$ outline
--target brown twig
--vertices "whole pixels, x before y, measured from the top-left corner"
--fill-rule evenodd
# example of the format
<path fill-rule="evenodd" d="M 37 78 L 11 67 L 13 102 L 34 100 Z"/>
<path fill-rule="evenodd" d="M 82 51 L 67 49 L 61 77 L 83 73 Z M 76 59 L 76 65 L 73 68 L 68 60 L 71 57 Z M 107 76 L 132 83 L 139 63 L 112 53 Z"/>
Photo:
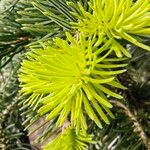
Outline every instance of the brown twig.
<path fill-rule="evenodd" d="M 128 116 L 133 123 L 135 128 L 135 130 L 133 131 L 137 132 L 143 142 L 148 149 L 150 149 L 150 140 L 148 138 L 141 125 L 138 121 L 135 115 L 131 112 L 129 108 L 125 106 L 122 102 L 116 100 L 112 100 L 110 101 L 119 107 L 123 108 L 124 113 Z"/>

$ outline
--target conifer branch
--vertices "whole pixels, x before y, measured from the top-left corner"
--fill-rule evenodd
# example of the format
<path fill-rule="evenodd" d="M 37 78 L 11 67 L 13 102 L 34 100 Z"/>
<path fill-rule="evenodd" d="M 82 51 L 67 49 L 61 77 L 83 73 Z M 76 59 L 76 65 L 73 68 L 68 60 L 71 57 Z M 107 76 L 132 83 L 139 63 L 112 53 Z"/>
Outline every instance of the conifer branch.
<path fill-rule="evenodd" d="M 137 132 L 141 140 L 142 140 L 146 147 L 148 147 L 150 143 L 148 142 L 150 142 L 147 136 L 142 127 L 137 118 L 131 111 L 129 107 L 125 106 L 122 102 L 115 100 L 111 100 L 111 102 L 115 104 L 117 106 L 123 109 L 124 113 L 128 116 L 133 123 L 134 127 L 135 127 L 134 132 Z M 135 109 L 134 111 L 136 111 Z"/>

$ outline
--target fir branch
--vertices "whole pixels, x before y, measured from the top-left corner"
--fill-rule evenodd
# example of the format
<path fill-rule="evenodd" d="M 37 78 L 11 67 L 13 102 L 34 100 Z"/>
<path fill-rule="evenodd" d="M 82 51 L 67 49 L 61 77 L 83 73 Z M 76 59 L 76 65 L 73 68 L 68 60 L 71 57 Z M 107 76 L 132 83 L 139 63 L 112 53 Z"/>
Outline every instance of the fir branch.
<path fill-rule="evenodd" d="M 150 142 L 148 138 L 141 125 L 134 114 L 133 114 L 129 108 L 130 107 L 125 106 L 124 104 L 119 101 L 115 100 L 111 100 L 111 102 L 115 104 L 117 106 L 123 109 L 124 113 L 128 116 L 133 123 L 134 127 L 135 127 L 134 132 L 137 132 L 141 140 L 142 140 L 146 147 L 149 147 Z"/>
<path fill-rule="evenodd" d="M 19 108 L 17 102 L 18 104 L 18 88 L 17 83 L 16 73 L 18 69 L 19 65 L 18 66 L 19 61 L 15 59 L 1 70 L 2 71 L 3 71 L 4 80 L 2 84 L 1 83 L 0 96 L 1 96 L 0 103 L 0 125 L 1 129 L 0 130 L 1 134 L 0 135 L 0 139 L 1 143 L 0 148 L 7 150 L 12 149 L 18 148 L 18 147 L 22 148 L 31 149 L 30 147 L 29 140 L 27 136 L 27 131 L 23 131 L 23 127 L 24 128 L 21 124 L 23 117 L 20 116 Z"/>
<path fill-rule="evenodd" d="M 84 9 L 83 5 L 79 2 L 77 3 L 69 2 L 70 6 L 79 8 L 80 13 L 74 12 L 71 13 L 78 19 L 78 22 L 73 22 L 72 24 L 74 28 L 81 32 L 85 33 L 89 35 L 94 34 L 105 36 L 109 39 L 113 37 L 112 48 L 116 54 L 117 57 L 122 57 L 122 55 L 124 55 L 131 58 L 131 54 L 125 48 L 123 44 L 126 41 L 144 49 L 150 52 L 150 48 L 147 44 L 146 46 L 141 39 L 141 35 L 143 37 L 149 37 L 150 33 L 149 22 L 149 0 L 139 0 L 135 1 L 131 0 L 120 1 L 114 0 L 94 0 L 96 1 L 91 1 L 88 3 L 90 8 L 92 9 L 92 11 L 88 11 Z M 120 42 L 123 41 L 123 43 Z"/>
<path fill-rule="evenodd" d="M 21 87 L 22 87 L 21 91 L 22 95 L 26 95 L 30 97 L 23 103 L 35 110 L 42 116 L 46 116 L 46 120 L 51 120 L 60 114 L 57 120 L 56 124 L 58 127 L 62 125 L 68 116 L 70 116 L 69 119 L 74 126 L 78 126 L 78 131 L 81 127 L 86 132 L 87 127 L 85 119 L 84 114 L 84 109 L 90 118 L 101 128 L 102 128 L 101 122 L 98 118 L 99 115 L 103 121 L 108 124 L 110 123 L 108 117 L 115 118 L 109 109 L 113 106 L 109 102 L 106 97 L 107 94 L 113 97 L 120 99 L 122 98 L 122 96 L 108 89 L 108 85 L 123 89 L 126 89 L 115 78 L 117 74 L 121 74 L 127 70 L 123 69 L 126 65 L 125 64 L 117 66 L 116 64 L 111 63 L 104 59 L 107 57 L 107 53 L 111 51 L 108 44 L 106 48 L 104 48 L 105 44 L 100 49 L 96 47 L 91 47 L 94 40 L 97 41 L 92 37 L 87 37 L 83 34 L 78 36 L 78 39 L 74 38 L 70 33 L 66 33 L 67 39 L 65 40 L 58 38 L 56 38 L 52 44 L 47 43 L 43 45 L 43 49 L 33 49 L 33 51 L 28 53 L 27 59 L 23 61 L 22 66 L 20 70 L 19 79 L 22 83 Z M 38 67 L 40 63 L 41 68 Z M 41 90 L 41 86 L 43 87 Z M 106 115 L 108 112 L 108 116 Z"/>

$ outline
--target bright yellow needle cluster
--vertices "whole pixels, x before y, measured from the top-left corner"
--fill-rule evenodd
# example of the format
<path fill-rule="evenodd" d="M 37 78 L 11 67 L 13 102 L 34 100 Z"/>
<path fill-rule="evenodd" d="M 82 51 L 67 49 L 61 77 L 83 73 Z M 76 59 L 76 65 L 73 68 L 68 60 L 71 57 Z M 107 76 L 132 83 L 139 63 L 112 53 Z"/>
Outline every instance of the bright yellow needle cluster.
<path fill-rule="evenodd" d="M 150 35 L 150 0 L 138 0 L 135 2 L 132 0 L 93 0 L 89 2 L 89 6 L 91 10 L 92 11 L 86 11 L 83 6 L 79 3 L 78 2 L 78 7 L 80 11 L 80 13 L 73 13 L 79 21 L 72 23 L 75 29 L 76 28 L 81 32 L 83 32 L 90 35 L 96 33 L 100 35 L 109 39 L 113 38 L 112 44 L 112 48 L 118 57 L 122 57 L 122 54 L 128 57 L 132 57 L 131 56 L 121 43 L 122 39 L 123 39 L 133 44 L 146 50 L 150 51 L 150 47 L 146 45 L 144 45 L 140 39 L 140 36 L 144 36 L 149 37 Z M 74 5 L 72 2 L 67 3 L 71 6 Z"/>
<path fill-rule="evenodd" d="M 66 33 L 67 39 L 65 40 L 58 38 L 54 39 L 54 44 L 45 46 L 43 49 L 36 49 L 31 52 L 27 53 L 27 60 L 23 60 L 22 66 L 20 70 L 19 78 L 22 87 L 21 92 L 25 95 L 30 95 L 25 103 L 31 106 L 35 107 L 40 106 L 38 111 L 40 115 L 46 115 L 47 120 L 50 120 L 58 116 L 57 122 L 57 126 L 61 126 L 68 119 L 70 120 L 72 126 L 76 127 L 77 131 L 81 129 L 85 131 L 87 130 L 87 126 L 85 116 L 86 113 L 101 129 L 102 125 L 100 119 L 104 120 L 108 125 L 109 123 L 108 115 L 113 118 L 113 116 L 110 110 L 112 106 L 107 99 L 107 95 L 120 99 L 123 97 L 111 91 L 109 88 L 111 86 L 124 89 L 125 87 L 120 84 L 116 79 L 116 75 L 122 73 L 126 71 L 126 69 L 121 69 L 128 65 L 123 63 L 117 65 L 117 61 L 124 60 L 120 58 L 107 58 L 112 51 L 110 47 L 110 41 L 100 42 L 101 44 L 98 43 L 95 36 L 91 37 L 87 37 L 82 34 L 77 37 L 72 37 L 70 33 Z"/>
<path fill-rule="evenodd" d="M 87 150 L 87 143 L 90 143 L 92 141 L 92 137 L 91 135 L 83 134 L 81 131 L 77 136 L 76 131 L 74 128 L 68 127 L 69 128 L 65 129 L 64 133 L 63 133 L 59 135 L 58 135 L 56 139 L 51 141 L 50 143 L 45 146 L 44 145 L 44 150 L 63 150 L 61 149 L 66 150 Z M 65 141 L 67 142 L 64 142 Z"/>

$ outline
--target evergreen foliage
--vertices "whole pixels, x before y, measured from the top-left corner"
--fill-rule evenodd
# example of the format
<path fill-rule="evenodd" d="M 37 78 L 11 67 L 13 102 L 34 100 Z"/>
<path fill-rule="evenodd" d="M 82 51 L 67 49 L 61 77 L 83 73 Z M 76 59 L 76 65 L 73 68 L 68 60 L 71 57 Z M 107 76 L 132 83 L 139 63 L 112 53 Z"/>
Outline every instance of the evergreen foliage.
<path fill-rule="evenodd" d="M 29 136 L 43 127 L 45 131 L 37 138 L 36 142 L 43 143 L 43 150 L 57 150 L 61 149 L 67 150 L 71 149 L 80 150 L 84 149 L 113 150 L 120 150 L 124 149 L 135 150 L 145 150 L 150 148 L 150 141 L 148 137 L 150 136 L 149 99 L 149 91 L 150 87 L 149 78 L 149 67 L 150 49 L 149 42 L 150 30 L 149 26 L 150 18 L 149 14 L 150 4 L 149 0 L 65 0 L 0 0 L 0 67 L 1 71 L 0 92 L 0 147 L 2 150 L 21 149 L 38 149 L 30 144 Z M 41 118 L 45 121 L 32 130 L 28 128 L 37 123 Z"/>
<path fill-rule="evenodd" d="M 123 39 L 133 44 L 149 51 L 150 51 L 150 47 L 145 45 L 141 42 L 138 41 L 140 41 L 140 37 L 138 36 L 143 36 L 147 37 L 150 35 L 149 22 L 149 0 L 138 0 L 134 3 L 133 0 L 120 0 L 122 1 L 114 0 L 92 0 L 94 1 L 88 3 L 90 8 L 93 10 L 91 12 L 85 11 L 83 7 L 80 2 L 76 4 L 81 13 L 81 14 L 72 13 L 77 17 L 78 21 L 78 22 L 73 23 L 77 29 L 81 32 L 86 32 L 84 33 L 91 34 L 96 33 L 102 37 L 105 36 L 110 39 L 113 38 L 112 44 L 112 48 L 115 52 L 118 57 L 122 57 L 122 53 L 128 57 L 132 56 L 127 52 L 119 41 Z"/>

